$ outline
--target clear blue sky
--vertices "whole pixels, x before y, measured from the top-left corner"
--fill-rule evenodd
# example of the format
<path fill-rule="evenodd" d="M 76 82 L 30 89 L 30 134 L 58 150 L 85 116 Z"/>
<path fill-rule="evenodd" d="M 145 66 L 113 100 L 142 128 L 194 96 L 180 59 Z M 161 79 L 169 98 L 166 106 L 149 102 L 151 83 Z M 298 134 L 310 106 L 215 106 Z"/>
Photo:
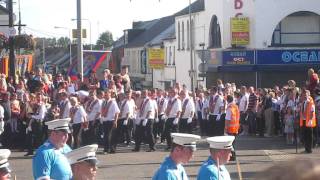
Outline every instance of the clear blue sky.
<path fill-rule="evenodd" d="M 124 29 L 130 29 L 133 21 L 141 21 L 154 19 L 170 15 L 180 10 L 189 5 L 189 0 L 159 0 L 133 0 L 108 0 L 82 0 L 82 18 L 89 19 L 91 23 L 92 35 L 92 43 L 95 43 L 99 34 L 107 30 L 112 32 L 114 39 L 121 37 Z M 72 18 L 76 18 L 76 4 L 77 0 L 20 0 L 21 2 L 22 23 L 27 25 L 27 27 L 23 28 L 23 32 L 34 35 L 36 37 L 54 37 L 68 36 L 68 29 L 55 29 L 54 26 L 59 26 L 69 28 L 69 29 L 76 28 L 76 21 L 71 21 Z M 88 29 L 88 39 L 84 42 L 89 44 L 89 21 L 83 20 L 83 27 Z M 18 8 L 17 3 L 14 6 L 16 15 L 18 15 Z M 194 2 L 195 0 L 190 1 Z"/>

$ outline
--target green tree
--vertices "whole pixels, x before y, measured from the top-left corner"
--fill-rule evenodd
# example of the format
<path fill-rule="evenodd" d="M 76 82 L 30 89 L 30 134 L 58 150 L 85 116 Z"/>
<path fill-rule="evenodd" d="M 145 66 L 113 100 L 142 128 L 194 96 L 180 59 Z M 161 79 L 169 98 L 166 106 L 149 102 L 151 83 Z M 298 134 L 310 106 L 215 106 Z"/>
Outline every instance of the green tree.
<path fill-rule="evenodd" d="M 111 47 L 113 43 L 114 42 L 112 33 L 110 31 L 106 31 L 101 34 L 100 35 L 96 43 L 95 49 L 103 49 L 101 48 L 107 49 Z"/>

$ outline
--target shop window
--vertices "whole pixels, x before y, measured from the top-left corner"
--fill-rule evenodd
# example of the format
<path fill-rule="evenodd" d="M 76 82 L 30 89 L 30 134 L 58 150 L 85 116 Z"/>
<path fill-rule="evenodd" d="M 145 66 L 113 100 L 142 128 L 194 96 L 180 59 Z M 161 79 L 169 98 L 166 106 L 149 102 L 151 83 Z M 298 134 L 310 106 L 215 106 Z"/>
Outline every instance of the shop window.
<path fill-rule="evenodd" d="M 296 12 L 282 19 L 276 27 L 273 33 L 271 42 L 271 46 L 280 47 L 305 46 L 320 46 L 320 16 L 312 12 L 300 11 L 301 12 Z"/>

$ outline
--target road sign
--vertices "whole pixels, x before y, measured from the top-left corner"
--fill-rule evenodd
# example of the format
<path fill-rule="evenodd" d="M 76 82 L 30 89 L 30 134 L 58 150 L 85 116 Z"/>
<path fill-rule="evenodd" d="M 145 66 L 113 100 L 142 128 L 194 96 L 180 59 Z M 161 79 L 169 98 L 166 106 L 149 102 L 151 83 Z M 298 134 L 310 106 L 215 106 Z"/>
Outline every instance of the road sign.
<path fill-rule="evenodd" d="M 198 50 L 196 51 L 199 58 L 204 62 L 210 61 L 211 57 L 211 51 L 209 50 Z"/>
<path fill-rule="evenodd" d="M 198 67 L 199 72 L 207 72 L 208 70 L 208 65 L 205 63 L 200 63 Z"/>

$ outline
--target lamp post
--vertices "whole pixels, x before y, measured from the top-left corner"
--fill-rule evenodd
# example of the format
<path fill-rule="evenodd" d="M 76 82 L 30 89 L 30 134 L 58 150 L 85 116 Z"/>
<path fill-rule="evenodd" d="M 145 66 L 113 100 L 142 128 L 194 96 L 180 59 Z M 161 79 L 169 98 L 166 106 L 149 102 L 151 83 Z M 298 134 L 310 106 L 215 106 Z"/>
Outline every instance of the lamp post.
<path fill-rule="evenodd" d="M 89 25 L 90 35 L 89 39 L 90 37 L 89 42 L 90 40 L 90 47 L 91 51 L 93 47 L 92 46 L 92 36 L 91 25 L 91 21 L 88 19 L 82 19 L 80 20 L 87 21 L 88 21 Z M 70 19 L 73 21 L 78 20 L 76 19 Z"/>
<path fill-rule="evenodd" d="M 193 40 L 192 36 L 193 32 L 192 34 L 192 26 L 193 22 L 192 24 L 191 9 L 191 0 L 189 0 L 189 35 L 188 39 L 189 37 L 190 55 L 190 70 L 191 86 L 191 90 L 194 91 L 195 89 L 195 83 L 194 85 L 195 75 L 193 59 L 193 45 L 192 38 Z"/>
<path fill-rule="evenodd" d="M 80 79 L 82 83 L 83 81 L 83 53 L 82 38 L 82 34 L 81 29 L 82 31 L 81 16 L 81 0 L 77 0 L 77 48 L 78 66 L 78 71 L 80 75 Z"/>
<path fill-rule="evenodd" d="M 70 29 L 66 27 L 54 26 L 55 29 L 64 29 L 68 30 L 69 37 L 70 41 L 69 46 L 69 55 L 70 53 L 69 60 L 69 64 L 71 67 L 72 63 L 72 43 L 71 30 Z"/>

